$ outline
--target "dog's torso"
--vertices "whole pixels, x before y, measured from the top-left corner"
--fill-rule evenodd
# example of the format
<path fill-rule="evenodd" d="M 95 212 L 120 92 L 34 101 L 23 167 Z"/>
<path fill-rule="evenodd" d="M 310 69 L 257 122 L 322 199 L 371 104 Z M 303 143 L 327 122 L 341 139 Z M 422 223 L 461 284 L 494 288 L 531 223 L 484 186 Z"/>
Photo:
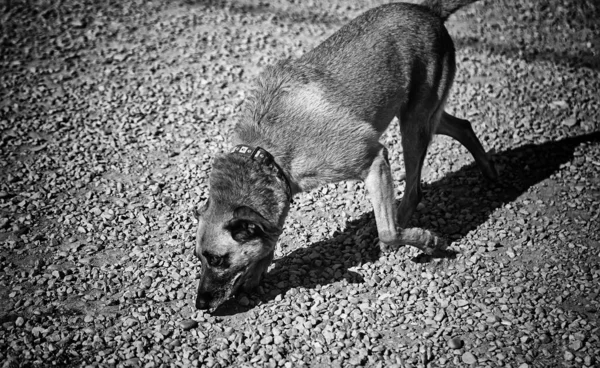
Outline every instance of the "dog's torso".
<path fill-rule="evenodd" d="M 261 146 L 273 154 L 290 177 L 297 191 L 309 190 L 317 186 L 342 180 L 364 178 L 369 163 L 378 150 L 378 140 L 395 115 L 401 118 L 407 106 L 420 109 L 437 103 L 445 98 L 444 93 L 454 74 L 454 48 L 442 21 L 423 7 L 412 4 L 389 4 L 368 11 L 345 26 L 317 47 L 297 60 L 286 60 L 266 69 L 259 77 L 257 87 L 247 106 L 247 112 L 236 128 L 234 143 Z"/>

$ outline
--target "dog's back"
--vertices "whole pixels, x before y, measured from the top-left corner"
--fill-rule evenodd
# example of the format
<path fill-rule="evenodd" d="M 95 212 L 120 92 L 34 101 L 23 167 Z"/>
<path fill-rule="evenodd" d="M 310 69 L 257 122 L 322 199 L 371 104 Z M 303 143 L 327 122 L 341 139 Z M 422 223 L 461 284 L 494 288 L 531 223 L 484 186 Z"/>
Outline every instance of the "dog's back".
<path fill-rule="evenodd" d="M 444 101 L 454 74 L 454 46 L 443 24 L 443 17 L 427 7 L 415 4 L 393 3 L 371 9 L 346 25 L 320 45 L 297 60 L 286 60 L 266 69 L 259 78 L 257 87 L 247 106 L 248 113 L 240 122 L 235 132 L 234 142 L 262 146 L 278 157 L 283 167 L 289 167 L 290 175 L 305 178 L 300 185 L 303 191 L 328 182 L 360 178 L 366 169 L 362 163 L 370 162 L 378 139 L 395 115 L 401 118 L 409 110 L 431 112 Z M 435 128 L 424 123 L 420 128 L 429 131 Z"/>
<path fill-rule="evenodd" d="M 418 4 L 392 3 L 372 9 L 345 26 L 313 50 L 294 62 L 300 72 L 313 68 L 320 71 L 327 71 L 339 85 L 331 86 L 327 84 L 328 79 L 323 83 L 327 96 L 335 103 L 348 107 L 359 119 L 373 123 L 378 131 L 383 131 L 397 112 L 416 100 L 428 98 L 432 87 L 440 83 L 444 67 L 452 68 L 448 72 L 454 72 L 454 47 L 440 17 L 427 8 Z M 441 65 L 440 60 L 445 60 L 447 64 L 452 61 L 451 65 Z"/>

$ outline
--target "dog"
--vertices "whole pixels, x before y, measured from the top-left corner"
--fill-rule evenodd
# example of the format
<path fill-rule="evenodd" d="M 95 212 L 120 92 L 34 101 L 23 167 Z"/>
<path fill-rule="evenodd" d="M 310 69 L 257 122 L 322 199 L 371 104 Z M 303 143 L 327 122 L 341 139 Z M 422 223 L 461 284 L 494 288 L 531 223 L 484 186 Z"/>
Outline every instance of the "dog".
<path fill-rule="evenodd" d="M 345 180 L 363 180 L 374 211 L 379 241 L 382 250 L 394 249 L 402 245 L 412 245 L 429 254 L 445 246 L 444 239 L 425 229 L 406 227 L 422 196 L 420 177 L 426 152 L 434 134 L 443 134 L 456 139 L 470 151 L 485 178 L 496 181 L 498 174 L 468 121 L 445 113 L 444 108 L 455 75 L 455 49 L 443 22 L 453 13 L 474 0 L 425 0 L 422 4 L 390 3 L 367 11 L 347 24 L 310 52 L 295 60 L 285 60 L 268 67 L 259 75 L 256 85 L 234 130 L 233 151 L 214 158 L 209 181 L 209 195 L 204 207 L 195 211 L 198 219 L 196 255 L 201 261 L 201 273 L 196 302 L 197 309 L 215 309 L 240 288 L 247 291 L 256 287 L 273 259 L 275 247 L 282 230 L 294 194 L 329 183 Z M 378 140 L 395 116 L 399 119 L 405 167 L 405 192 L 399 207 L 395 208 L 394 190 L 387 150 Z"/>

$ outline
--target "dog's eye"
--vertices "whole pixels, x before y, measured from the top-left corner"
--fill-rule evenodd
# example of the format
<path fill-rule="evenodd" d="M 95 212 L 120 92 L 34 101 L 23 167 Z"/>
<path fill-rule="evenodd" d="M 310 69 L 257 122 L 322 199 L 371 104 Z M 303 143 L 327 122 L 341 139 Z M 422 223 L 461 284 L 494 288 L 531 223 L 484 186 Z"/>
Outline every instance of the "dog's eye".
<path fill-rule="evenodd" d="M 227 267 L 227 256 L 225 255 L 222 256 L 213 254 L 206 252 L 202 253 L 206 259 L 209 266 L 214 267 L 224 268 Z"/>

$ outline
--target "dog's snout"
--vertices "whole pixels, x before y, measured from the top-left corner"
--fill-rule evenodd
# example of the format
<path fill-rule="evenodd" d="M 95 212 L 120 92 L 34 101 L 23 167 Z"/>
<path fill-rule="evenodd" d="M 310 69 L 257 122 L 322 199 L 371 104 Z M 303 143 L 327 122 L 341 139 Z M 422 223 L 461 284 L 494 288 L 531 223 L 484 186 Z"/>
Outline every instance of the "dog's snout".
<path fill-rule="evenodd" d="M 212 295 L 208 292 L 201 292 L 199 291 L 197 295 L 196 304 L 196 308 L 202 310 L 209 309 L 211 300 L 212 300 Z"/>

